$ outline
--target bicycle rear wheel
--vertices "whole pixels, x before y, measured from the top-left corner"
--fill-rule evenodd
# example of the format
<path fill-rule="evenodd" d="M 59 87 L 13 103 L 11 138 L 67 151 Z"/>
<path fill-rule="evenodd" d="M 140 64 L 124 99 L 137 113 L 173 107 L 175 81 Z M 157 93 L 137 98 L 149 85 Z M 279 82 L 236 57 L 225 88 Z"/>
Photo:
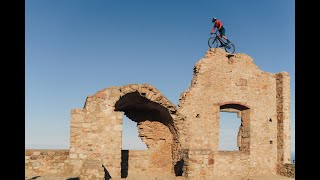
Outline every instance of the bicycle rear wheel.
<path fill-rule="evenodd" d="M 213 37 L 210 37 L 208 40 L 208 44 L 210 48 L 217 48 L 218 47 L 220 43 L 217 38 Z"/>
<path fill-rule="evenodd" d="M 228 45 L 224 46 L 225 51 L 231 54 L 233 54 L 235 51 L 235 45 L 231 42 L 229 42 Z"/>

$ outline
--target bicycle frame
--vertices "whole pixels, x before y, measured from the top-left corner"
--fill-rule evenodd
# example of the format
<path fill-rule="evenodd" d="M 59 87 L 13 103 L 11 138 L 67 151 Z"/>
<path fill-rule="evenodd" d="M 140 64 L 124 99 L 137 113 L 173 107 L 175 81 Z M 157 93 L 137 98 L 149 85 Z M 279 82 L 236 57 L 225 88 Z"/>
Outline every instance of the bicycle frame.
<path fill-rule="evenodd" d="M 228 43 L 224 42 L 226 41 L 224 38 L 220 37 L 220 33 L 219 35 L 217 34 L 218 32 L 219 31 L 215 31 L 214 36 L 215 34 L 215 39 L 218 39 L 220 43 L 224 46 Z"/>
<path fill-rule="evenodd" d="M 235 49 L 235 47 L 233 43 L 229 40 L 219 36 L 220 34 L 219 32 L 219 35 L 217 30 L 210 38 L 209 36 L 208 43 L 209 47 L 212 48 L 222 47 L 224 48 L 226 52 L 231 53 L 231 54 L 234 53 Z M 215 42 L 215 46 L 214 44 Z M 220 42 L 220 46 L 219 44 Z"/>

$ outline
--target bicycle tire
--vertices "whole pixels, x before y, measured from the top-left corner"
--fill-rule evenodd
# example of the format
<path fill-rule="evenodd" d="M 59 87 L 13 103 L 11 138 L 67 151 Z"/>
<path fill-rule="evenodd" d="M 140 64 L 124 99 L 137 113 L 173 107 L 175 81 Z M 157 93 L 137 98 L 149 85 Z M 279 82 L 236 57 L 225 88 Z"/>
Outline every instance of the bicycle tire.
<path fill-rule="evenodd" d="M 208 46 L 211 48 L 217 48 L 219 46 L 219 42 L 217 38 L 215 37 L 210 37 L 208 40 Z"/>
<path fill-rule="evenodd" d="M 233 54 L 235 51 L 235 45 L 231 42 L 229 42 L 228 45 L 224 46 L 225 51 L 231 54 Z"/>

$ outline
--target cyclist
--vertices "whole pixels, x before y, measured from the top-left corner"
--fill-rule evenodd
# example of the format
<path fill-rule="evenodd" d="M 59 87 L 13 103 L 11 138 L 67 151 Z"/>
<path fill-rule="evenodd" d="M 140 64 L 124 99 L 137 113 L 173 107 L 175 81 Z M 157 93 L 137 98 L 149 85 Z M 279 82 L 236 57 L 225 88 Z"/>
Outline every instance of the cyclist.
<path fill-rule="evenodd" d="M 223 25 L 222 24 L 221 20 L 218 20 L 218 19 L 214 17 L 212 20 L 212 23 L 214 23 L 214 28 L 213 26 L 211 33 L 209 34 L 213 34 L 215 30 L 215 28 L 217 28 L 219 32 L 219 37 L 221 34 L 222 38 L 223 38 L 227 40 L 227 43 L 229 43 L 229 41 L 225 35 L 225 29 Z M 220 45 L 220 47 L 222 46 L 224 45 Z"/>

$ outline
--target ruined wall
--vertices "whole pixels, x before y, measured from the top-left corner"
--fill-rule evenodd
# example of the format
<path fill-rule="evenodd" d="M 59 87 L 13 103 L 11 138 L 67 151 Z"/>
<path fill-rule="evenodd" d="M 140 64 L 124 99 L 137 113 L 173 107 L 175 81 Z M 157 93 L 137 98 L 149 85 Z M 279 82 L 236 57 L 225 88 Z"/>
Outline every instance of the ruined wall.
<path fill-rule="evenodd" d="M 89 173 L 85 173 L 84 166 L 85 162 L 95 160 L 103 165 L 104 169 L 97 172 L 91 178 L 100 178 L 101 174 L 105 173 L 109 174 L 112 178 L 120 178 L 123 171 L 122 166 L 122 111 L 129 118 L 138 123 L 139 135 L 148 147 L 149 155 L 149 163 L 147 171 L 151 172 L 157 170 L 166 173 L 173 174 L 173 168 L 174 164 L 179 158 L 178 152 L 180 148 L 179 135 L 177 130 L 179 123 L 175 124 L 176 121 L 181 121 L 179 126 L 183 126 L 183 116 L 178 113 L 175 106 L 168 100 L 156 89 L 149 85 L 138 85 L 134 84 L 120 87 L 111 87 L 98 92 L 94 95 L 87 98 L 84 108 L 72 110 L 71 119 L 70 146 L 70 162 L 75 168 L 75 172 L 82 175 L 82 177 L 88 178 Z M 136 171 L 134 166 L 129 167 L 128 172 Z M 130 164 L 130 157 L 128 163 Z"/>
<path fill-rule="evenodd" d="M 172 158 L 173 158 L 172 154 L 172 150 L 173 138 L 171 133 L 170 132 L 169 128 L 168 128 L 160 122 L 155 122 L 145 121 L 138 124 L 139 132 L 140 138 L 141 136 L 142 141 L 146 143 L 148 147 L 148 151 L 150 151 L 148 159 L 149 159 L 149 163 L 148 167 L 154 169 L 151 171 L 159 171 L 172 172 L 172 167 L 173 163 Z"/>
<path fill-rule="evenodd" d="M 130 173 L 130 176 L 140 174 L 145 174 L 147 171 L 149 167 L 150 161 L 151 152 L 147 150 L 122 150 L 123 155 L 122 156 L 122 169 L 121 174 L 122 178 L 126 178 Z"/>
<path fill-rule="evenodd" d="M 126 166 L 121 168 L 123 173 L 124 168 L 127 173 L 122 174 L 121 177 L 133 176 L 138 175 L 141 173 L 146 174 L 152 174 L 158 172 L 164 174 L 172 174 L 173 166 L 173 159 L 172 150 L 173 138 L 171 133 L 168 127 L 160 122 L 147 120 L 137 123 L 139 136 L 142 140 L 147 146 L 149 150 L 134 150 L 126 151 L 122 150 L 122 164 Z"/>
<path fill-rule="evenodd" d="M 282 72 L 275 75 L 277 84 L 276 82 L 277 93 L 276 97 L 277 109 L 277 124 L 278 122 L 277 131 L 278 129 L 277 138 L 277 146 L 278 150 L 277 157 L 278 162 L 277 171 L 280 172 L 282 168 L 286 168 L 282 166 L 287 163 L 290 163 L 290 92 L 290 79 L 289 74 L 285 72 Z"/>
<path fill-rule="evenodd" d="M 122 178 L 133 177 L 138 177 L 142 175 L 146 175 L 150 176 L 155 174 L 170 175 L 171 169 L 164 169 L 161 167 L 166 167 L 161 164 L 165 162 L 171 164 L 171 160 L 166 162 L 166 159 L 161 159 L 162 157 L 167 158 L 168 158 L 168 156 L 163 154 L 156 154 L 149 150 L 123 150 L 123 152 L 122 161 L 123 166 L 122 169 L 122 175 L 121 173 Z M 156 164 L 159 163 L 158 165 Z"/>
<path fill-rule="evenodd" d="M 210 149 L 187 149 L 183 151 L 184 157 L 184 163 L 183 172 L 182 176 L 188 179 L 214 179 L 211 177 L 215 174 L 214 173 L 213 165 L 215 161 L 214 156 L 214 152 Z"/>
<path fill-rule="evenodd" d="M 291 164 L 288 163 L 284 164 L 282 169 L 281 170 L 279 174 L 285 176 L 292 178 L 295 178 L 295 164 Z"/>
<path fill-rule="evenodd" d="M 87 179 L 89 176 L 93 179 L 102 178 L 105 173 L 103 168 L 96 168 L 103 165 L 106 171 L 114 176 L 120 176 L 121 166 L 121 151 L 118 150 L 121 149 L 122 119 L 122 113 L 108 110 L 107 108 L 103 109 L 98 106 L 101 99 L 94 97 L 89 97 L 86 102 L 94 102 L 86 104 L 86 108 L 82 109 L 76 109 L 72 110 L 71 115 L 70 144 L 70 162 L 75 168 L 75 173 L 81 175 L 81 178 Z M 97 169 L 100 171 L 92 173 L 93 169 Z"/>
<path fill-rule="evenodd" d="M 204 57 L 195 64 L 193 77 L 190 87 L 180 95 L 178 108 L 167 99 L 155 88 L 148 84 L 131 84 L 124 86 L 115 86 L 104 89 L 91 96 L 88 96 L 82 109 L 72 109 L 70 127 L 70 151 L 40 150 L 26 150 L 26 174 L 30 175 L 55 174 L 73 174 L 83 179 L 134 178 L 142 175 L 150 179 L 165 179 L 186 178 L 190 179 L 209 178 L 214 176 L 280 174 L 290 176 L 294 173 L 294 167 L 287 165 L 290 160 L 290 78 L 288 73 L 284 72 L 274 74 L 265 72 L 259 69 L 248 55 L 240 53 L 231 56 L 221 49 L 211 48 Z M 235 112 L 241 119 L 241 124 L 238 130 L 238 143 L 239 151 L 219 151 L 220 112 Z M 147 145 L 148 150 L 142 151 L 122 150 L 122 122 L 123 114 L 136 123 L 141 140 Z"/>
<path fill-rule="evenodd" d="M 38 176 L 54 174 L 55 175 L 68 175 L 72 174 L 72 168 L 69 164 L 69 150 L 49 150 L 37 149 L 39 150 L 33 149 L 27 149 L 25 152 L 25 173 L 29 176 Z"/>
<path fill-rule="evenodd" d="M 228 54 L 221 49 L 216 49 L 212 48 L 206 54 L 205 58 L 200 59 L 195 65 L 194 70 L 194 74 L 190 88 L 180 95 L 179 112 L 186 116 L 186 125 L 189 130 L 187 147 L 190 149 L 212 149 L 214 154 L 214 161 L 213 168 L 214 175 L 243 175 L 272 174 L 276 174 L 277 156 L 278 149 L 277 144 L 278 125 L 277 120 L 277 103 L 276 99 L 277 93 L 277 82 L 274 74 L 261 71 L 254 63 L 251 57 L 247 55 L 239 53 L 228 57 Z M 250 144 L 248 152 L 242 151 L 227 152 L 219 151 L 218 146 L 219 142 L 220 110 L 221 106 L 226 104 L 238 104 L 249 108 L 249 119 L 248 131 L 250 136 L 248 139 Z M 201 174 L 201 171 L 195 171 L 195 176 Z M 289 89 L 285 89 L 285 94 L 289 94 Z"/>

